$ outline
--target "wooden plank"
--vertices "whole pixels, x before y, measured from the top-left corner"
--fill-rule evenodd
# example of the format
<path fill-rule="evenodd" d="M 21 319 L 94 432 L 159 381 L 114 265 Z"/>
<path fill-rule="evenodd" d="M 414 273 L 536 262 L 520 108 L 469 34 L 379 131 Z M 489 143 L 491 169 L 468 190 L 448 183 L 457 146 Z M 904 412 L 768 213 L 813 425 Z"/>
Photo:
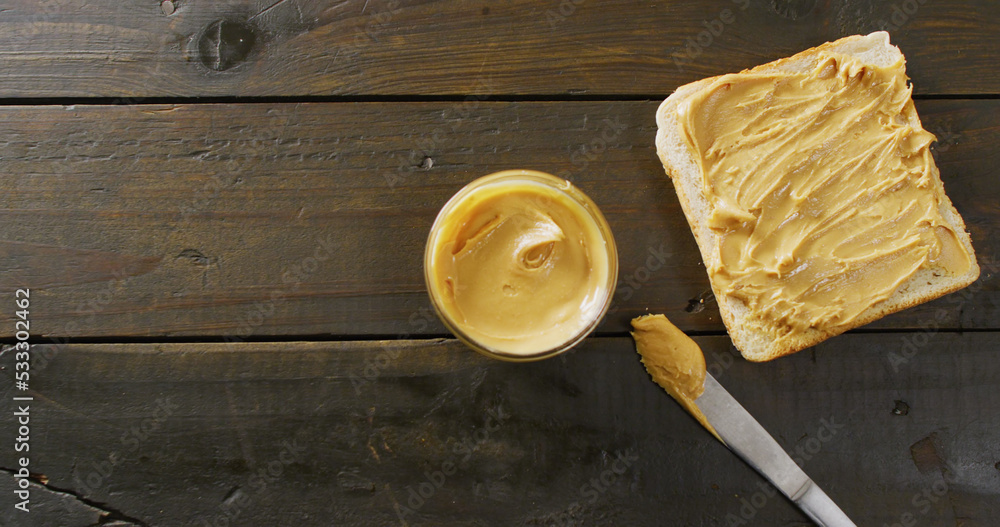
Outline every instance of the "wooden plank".
<path fill-rule="evenodd" d="M 702 77 L 745 69 L 847 35 L 888 28 L 906 55 L 917 94 L 1000 94 L 1000 11 L 993 0 L 961 0 L 949 2 L 850 0 L 840 2 L 751 0 L 675 1 L 657 4 L 630 1 L 518 0 L 489 5 L 457 1 L 387 0 L 306 1 L 302 0 L 230 0 L 215 2 L 105 0 L 83 3 L 16 0 L 6 2 L 0 23 L 0 97 L 88 97 L 231 96 L 529 94 L 668 94 L 678 86 Z"/>
<path fill-rule="evenodd" d="M 35 346 L 31 390 L 31 470 L 47 482 L 34 490 L 64 494 L 115 512 L 115 518 L 147 525 L 221 525 L 226 520 L 244 526 L 325 523 L 340 525 L 663 525 L 666 517 L 671 525 L 806 525 L 805 519 L 785 498 L 767 496 L 758 476 L 709 435 L 646 376 L 627 338 L 594 338 L 563 357 L 532 364 L 510 364 L 483 358 L 452 340 L 315 343 L 172 344 Z M 765 364 L 750 364 L 735 355 L 726 337 L 697 337 L 716 376 L 860 525 L 907 524 L 909 514 L 921 525 L 991 526 L 1000 512 L 998 487 L 1000 376 L 995 333 L 845 335 L 806 352 Z M 5 415 L 11 416 L 11 379 L 5 375 L 0 383 Z M 7 472 L 15 465 L 13 449 L 0 449 L 0 466 Z M 619 454 L 630 458 L 630 466 L 614 465 Z M 10 373 L 12 352 L 0 359 Z M 426 494 L 411 500 L 409 489 Z"/>
<path fill-rule="evenodd" d="M 525 167 L 561 174 L 578 184 L 604 211 L 618 240 L 621 279 L 615 305 L 601 332 L 622 334 L 630 318 L 649 310 L 665 312 L 686 330 L 723 331 L 694 240 L 653 149 L 655 102 L 349 103 L 152 106 L 0 107 L 0 155 L 5 176 L 0 181 L 0 290 L 9 299 L 16 287 L 32 289 L 32 335 L 39 337 L 144 337 L 222 335 L 256 338 L 272 335 L 442 335 L 446 332 L 430 311 L 422 276 L 422 254 L 427 233 L 440 206 L 466 182 L 496 170 Z M 938 157 L 949 194 L 966 219 L 981 260 L 990 265 L 978 285 L 962 293 L 886 318 L 872 328 L 1000 328 L 997 274 L 1000 188 L 995 185 L 996 146 L 1000 141 L 1000 102 L 976 101 L 920 101 L 919 108 L 928 127 L 943 138 Z M 13 337 L 13 307 L 0 310 L 0 336 Z"/>

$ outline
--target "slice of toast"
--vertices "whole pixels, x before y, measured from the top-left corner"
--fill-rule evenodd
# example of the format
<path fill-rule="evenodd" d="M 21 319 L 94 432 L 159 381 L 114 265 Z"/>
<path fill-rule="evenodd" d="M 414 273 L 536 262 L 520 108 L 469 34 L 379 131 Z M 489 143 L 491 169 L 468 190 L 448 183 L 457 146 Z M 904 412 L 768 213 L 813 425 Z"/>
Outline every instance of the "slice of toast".
<path fill-rule="evenodd" d="M 833 327 L 811 327 L 790 335 L 775 328 L 773 324 L 760 323 L 765 314 L 757 313 L 741 299 L 724 293 L 709 271 L 723 320 L 735 345 L 747 360 L 766 361 L 804 349 L 850 329 L 866 324 L 891 313 L 928 301 L 967 286 L 979 277 L 979 268 L 964 222 L 946 195 L 937 169 L 931 159 L 931 190 L 937 197 L 941 216 L 955 234 L 971 264 L 966 272 L 960 274 L 946 273 L 928 264 L 898 286 L 890 296 L 873 304 L 848 323 Z M 691 96 L 708 87 L 720 77 L 712 77 L 680 87 L 659 106 L 656 116 L 658 131 L 656 138 L 657 152 L 674 185 L 683 209 L 697 242 L 707 269 L 714 269 L 719 262 L 718 249 L 721 233 L 708 225 L 715 208 L 704 192 L 704 176 L 699 161 L 685 140 L 683 126 L 678 118 L 678 106 Z M 857 59 L 863 64 L 878 67 L 892 66 L 904 60 L 900 50 L 889 43 L 889 33 L 877 32 L 866 36 L 851 36 L 807 50 L 790 57 L 756 67 L 735 75 L 782 73 L 809 73 L 819 64 L 821 52 L 835 53 Z M 907 100 L 900 117 L 916 130 L 923 130 L 911 100 Z"/>

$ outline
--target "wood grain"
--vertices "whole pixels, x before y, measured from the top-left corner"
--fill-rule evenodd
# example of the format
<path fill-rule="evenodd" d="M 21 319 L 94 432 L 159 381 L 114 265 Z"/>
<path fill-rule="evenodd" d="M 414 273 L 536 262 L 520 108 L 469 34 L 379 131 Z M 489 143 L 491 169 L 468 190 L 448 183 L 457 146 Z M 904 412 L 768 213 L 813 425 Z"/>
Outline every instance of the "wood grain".
<path fill-rule="evenodd" d="M 736 0 L 648 2 L 577 0 L 474 2 L 421 0 L 7 1 L 0 9 L 0 299 L 12 299 L 14 288 L 31 288 L 33 349 L 31 379 L 31 520 L 1 501 L 0 526 L 71 527 L 342 525 L 524 526 L 807 525 L 807 519 L 701 428 L 647 378 L 625 333 L 629 318 L 648 311 L 665 313 L 686 331 L 723 332 L 697 248 L 652 146 L 657 101 L 686 82 L 760 64 L 845 35 L 888 28 L 905 55 L 923 123 L 939 137 L 935 152 L 948 193 L 966 221 L 984 271 L 974 286 L 772 363 L 752 364 L 740 358 L 724 335 L 698 337 L 712 372 L 860 525 L 995 525 L 1000 513 L 1000 361 L 994 348 L 1000 331 L 1000 188 L 996 184 L 1000 121 L 1000 17 L 994 1 Z M 447 334 L 428 307 L 420 262 L 428 228 L 441 205 L 465 183 L 490 172 L 523 166 L 570 178 L 602 207 L 618 240 L 622 275 L 614 305 L 597 335 L 560 358 L 518 365 L 487 360 L 449 339 L 409 340 Z M 0 412 L 12 417 L 14 354 L 0 343 Z M 11 447 L 0 448 L 0 495 L 12 496 L 18 459 Z M 13 338 L 14 308 L 0 309 L 0 340 Z M 147 96 L 164 103 L 205 96 L 226 104 L 135 104 Z M 147 344 L 109 344 L 117 339 L 147 339 Z M 54 344 L 70 338 L 104 343 Z M 174 338 L 220 343 L 158 342 Z"/>
<path fill-rule="evenodd" d="M 621 334 L 632 317 L 648 311 L 665 312 L 687 331 L 723 331 L 694 240 L 653 148 L 655 102 L 493 102 L 474 100 L 462 102 L 0 107 L 0 155 L 5 175 L 0 183 L 0 289 L 32 288 L 32 335 L 39 337 L 134 337 L 223 336 L 258 339 L 278 335 L 323 336 L 445 335 L 429 307 L 422 276 L 422 254 L 427 233 L 438 210 L 455 191 L 476 177 L 508 168 L 534 168 L 568 177 L 592 197 L 606 214 L 619 244 L 621 278 L 613 310 L 599 332 Z M 1000 131 L 1000 102 L 985 100 L 918 102 L 925 125 L 941 137 L 938 158 L 948 193 L 965 219 L 985 271 L 971 289 L 881 320 L 872 328 L 1000 328 L 996 272 L 1000 190 L 993 182 Z M 0 336 L 13 336 L 13 309 L 0 310 Z"/>
<path fill-rule="evenodd" d="M 82 511 L 114 511 L 114 517 L 145 525 L 214 525 L 226 516 L 243 526 L 306 524 L 365 525 L 664 525 L 727 525 L 752 502 L 750 525 L 805 525 L 805 518 L 781 496 L 765 499 L 759 477 L 706 432 L 646 376 L 628 338 L 593 338 L 563 357 L 530 364 L 511 364 L 485 359 L 451 340 L 314 343 L 172 344 L 35 346 L 32 382 L 32 471 L 47 481 L 35 493 L 88 504 Z M 910 513 L 923 525 L 991 526 L 1000 512 L 997 479 L 1000 379 L 994 333 L 934 334 L 913 344 L 918 333 L 843 336 L 807 352 L 765 364 L 750 364 L 737 356 L 726 337 L 699 337 L 712 372 L 860 525 L 894 524 Z M 631 466 L 614 475 L 617 455 L 633 456 Z M 0 449 L 0 467 L 13 468 L 12 449 Z M 429 495 L 408 505 L 410 491 L 423 485 Z M 12 384 L 5 374 L 0 391 L 8 396 Z M 0 473 L 0 489 L 11 486 L 9 474 Z M 0 358 L 10 372 L 12 352 Z M 914 500 L 926 490 L 936 499 Z"/>
<path fill-rule="evenodd" d="M 415 0 L 353 0 L 317 2 L 302 0 L 251 0 L 207 2 L 134 0 L 78 2 L 7 0 L 0 21 L 0 97 L 117 97 L 521 94 L 585 95 L 668 94 L 678 86 L 702 77 L 748 68 L 848 35 L 888 28 L 905 55 L 918 94 L 1000 94 L 1000 18 L 993 0 L 961 0 L 948 2 L 853 0 L 735 0 L 650 2 L 578 0 L 514 0 L 497 3 Z"/>

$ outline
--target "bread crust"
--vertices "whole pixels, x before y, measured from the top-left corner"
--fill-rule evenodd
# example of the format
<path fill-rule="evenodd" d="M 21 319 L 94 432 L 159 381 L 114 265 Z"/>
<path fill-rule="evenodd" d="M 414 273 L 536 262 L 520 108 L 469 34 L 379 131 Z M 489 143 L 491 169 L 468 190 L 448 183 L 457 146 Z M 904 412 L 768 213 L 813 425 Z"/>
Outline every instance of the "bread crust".
<path fill-rule="evenodd" d="M 713 280 L 711 285 L 717 299 L 722 318 L 736 347 L 746 359 L 756 362 L 767 361 L 805 349 L 846 331 L 869 323 L 889 314 L 920 304 L 966 287 L 979 277 L 980 271 L 964 222 L 945 192 L 938 170 L 932 159 L 931 171 L 934 188 L 940 198 L 940 211 L 957 235 L 971 262 L 969 272 L 959 276 L 947 276 L 932 269 L 923 269 L 901 285 L 891 296 L 871 306 L 848 324 L 832 330 L 809 329 L 798 335 L 778 341 L 772 330 L 754 322 L 749 308 L 739 299 L 723 294 Z M 708 227 L 707 220 L 713 210 L 701 190 L 702 173 L 682 137 L 676 108 L 690 96 L 725 75 L 700 80 L 680 87 L 658 107 L 656 118 L 658 127 L 656 139 L 657 152 L 667 174 L 672 180 L 681 205 L 696 240 L 707 270 L 715 263 L 712 248 L 719 240 L 719 235 Z M 864 36 L 856 35 L 823 44 L 792 56 L 745 70 L 739 73 L 765 73 L 777 71 L 801 72 L 810 69 L 825 50 L 853 56 L 869 64 L 888 65 L 904 60 L 901 52 L 889 43 L 889 35 L 883 31 Z M 911 100 L 904 110 L 904 115 L 914 127 L 923 129 Z"/>

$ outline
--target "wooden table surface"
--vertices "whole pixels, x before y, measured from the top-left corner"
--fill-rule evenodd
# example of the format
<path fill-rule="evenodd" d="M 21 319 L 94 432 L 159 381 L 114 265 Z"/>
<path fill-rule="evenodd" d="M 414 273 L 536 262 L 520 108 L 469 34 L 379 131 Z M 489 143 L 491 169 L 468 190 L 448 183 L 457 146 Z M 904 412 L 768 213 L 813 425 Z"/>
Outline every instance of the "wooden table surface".
<path fill-rule="evenodd" d="M 503 2 L 404 0 L 110 1 L 5 0 L 0 5 L 0 418 L 0 526 L 169 526 L 400 525 L 455 526 L 780 526 L 809 524 L 804 515 L 702 429 L 645 375 L 626 332 L 630 317 L 662 311 L 704 346 L 711 371 L 861 526 L 1000 525 L 1000 179 L 1000 6 L 994 0 L 742 0 L 682 1 L 514 0 Z M 754 66 L 836 38 L 886 28 L 906 56 L 920 118 L 938 138 L 934 150 L 947 191 L 966 222 L 984 272 L 973 286 L 768 364 L 749 364 L 734 351 L 721 323 L 695 243 L 653 147 L 655 108 L 677 86 L 704 77 Z M 587 192 L 605 212 L 618 241 L 622 276 L 611 313 L 593 337 L 564 356 L 536 363 L 510 364 L 484 359 L 453 340 L 431 312 L 422 277 L 423 242 L 438 210 L 457 189 L 478 176 L 508 168 L 530 168 L 562 175 Z M 30 289 L 30 388 L 17 389 L 15 290 Z M 30 396 L 30 452 L 17 448 L 19 396 Z M 30 512 L 17 510 L 19 485 L 30 489 Z M 30 478 L 18 478 L 21 457 L 28 458 Z"/>

